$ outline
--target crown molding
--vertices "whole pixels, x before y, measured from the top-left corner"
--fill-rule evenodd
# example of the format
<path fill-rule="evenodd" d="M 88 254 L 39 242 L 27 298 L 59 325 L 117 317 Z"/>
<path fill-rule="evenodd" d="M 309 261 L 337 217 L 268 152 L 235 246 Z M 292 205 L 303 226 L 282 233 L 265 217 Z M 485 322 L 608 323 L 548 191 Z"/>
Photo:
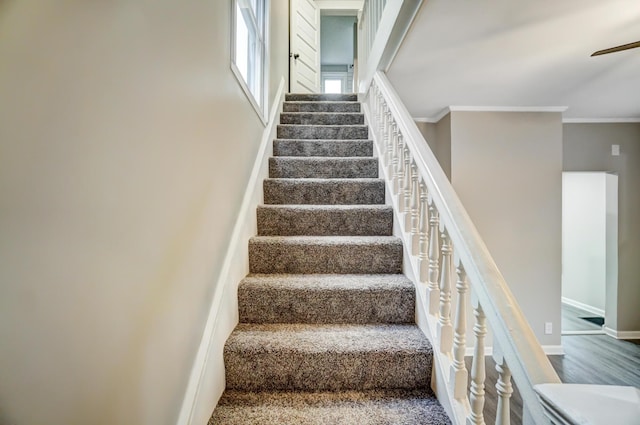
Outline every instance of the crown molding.
<path fill-rule="evenodd" d="M 451 105 L 440 111 L 437 115 L 430 117 L 415 117 L 413 121 L 428 123 L 437 123 L 448 114 L 452 112 L 544 112 L 561 113 L 565 112 L 568 108 L 567 106 L 536 106 L 532 107 L 522 106 L 465 106 Z"/>
<path fill-rule="evenodd" d="M 640 123 L 640 118 L 564 118 L 562 123 Z"/>
<path fill-rule="evenodd" d="M 564 112 L 569 108 L 566 106 L 491 106 L 462 106 L 452 105 L 447 108 L 451 112 Z"/>

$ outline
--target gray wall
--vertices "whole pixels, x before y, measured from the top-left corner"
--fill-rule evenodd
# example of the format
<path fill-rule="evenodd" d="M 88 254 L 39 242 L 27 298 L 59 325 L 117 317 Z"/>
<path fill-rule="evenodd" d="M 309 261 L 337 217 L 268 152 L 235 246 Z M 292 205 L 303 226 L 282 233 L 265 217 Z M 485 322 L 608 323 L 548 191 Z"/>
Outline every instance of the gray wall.
<path fill-rule="evenodd" d="M 640 331 L 640 178 L 640 123 L 584 123 L 584 124 L 564 124 L 563 163 L 563 171 L 606 171 L 616 173 L 619 178 L 618 182 L 619 186 L 618 275 L 617 316 L 611 325 L 618 331 Z M 620 144 L 620 156 L 611 156 L 611 144 Z"/>
<path fill-rule="evenodd" d="M 451 115 L 449 113 L 437 123 L 417 122 L 416 124 L 427 142 L 443 170 L 448 178 L 451 179 Z"/>
<path fill-rule="evenodd" d="M 560 113 L 476 112 L 451 112 L 451 181 L 523 311 L 542 345 L 560 345 L 561 253 L 561 184 L 562 162 L 562 125 Z M 544 335 L 545 322 L 553 322 L 553 335 Z"/>
<path fill-rule="evenodd" d="M 354 55 L 353 34 L 354 23 L 356 22 L 356 17 L 352 16 L 321 16 L 321 65 L 349 65 L 353 64 Z"/>
<path fill-rule="evenodd" d="M 452 112 L 436 123 L 418 123 L 419 128 L 453 185 L 488 247 L 541 343 L 545 345 L 560 345 L 561 253 L 562 122 L 560 113 L 464 112 Z M 553 322 L 553 335 L 544 335 L 544 322 Z"/>

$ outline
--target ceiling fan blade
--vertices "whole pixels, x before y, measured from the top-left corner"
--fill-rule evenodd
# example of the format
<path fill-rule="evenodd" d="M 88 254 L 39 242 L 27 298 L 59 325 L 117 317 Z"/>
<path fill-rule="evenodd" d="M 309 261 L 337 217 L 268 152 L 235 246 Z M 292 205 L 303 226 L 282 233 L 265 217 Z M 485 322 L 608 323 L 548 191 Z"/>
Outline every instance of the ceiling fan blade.
<path fill-rule="evenodd" d="M 611 53 L 617 52 L 621 51 L 640 47 L 640 41 L 630 43 L 598 51 L 594 52 L 591 56 L 596 56 Z"/>

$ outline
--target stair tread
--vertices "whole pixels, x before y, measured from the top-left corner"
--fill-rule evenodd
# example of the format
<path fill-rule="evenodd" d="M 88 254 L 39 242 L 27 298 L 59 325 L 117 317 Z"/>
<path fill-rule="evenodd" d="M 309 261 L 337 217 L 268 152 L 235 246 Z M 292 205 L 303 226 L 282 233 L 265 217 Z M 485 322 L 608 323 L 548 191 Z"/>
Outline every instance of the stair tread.
<path fill-rule="evenodd" d="M 280 141 L 280 142 L 284 141 L 289 143 L 294 142 L 308 143 L 312 142 L 316 142 L 339 143 L 341 142 L 346 143 L 357 143 L 372 142 L 372 139 L 303 139 L 287 138 L 285 139 L 281 138 L 277 138 L 273 141 Z M 281 125 L 283 124 L 278 124 Z"/>
<path fill-rule="evenodd" d="M 393 211 L 391 206 L 383 205 L 312 205 L 268 204 L 258 206 L 256 211 L 258 228 L 258 235 L 279 235 L 283 236 L 300 235 L 317 236 L 342 235 L 360 235 L 364 236 L 383 235 L 388 236 L 392 234 L 393 220 Z"/>
<path fill-rule="evenodd" d="M 291 156 L 284 155 L 280 156 L 273 156 L 269 158 L 277 161 L 286 161 L 307 162 L 311 163 L 322 162 L 368 162 L 377 161 L 379 158 L 372 156 L 365 157 L 359 156 L 345 156 L 341 157 L 323 156 Z"/>
<path fill-rule="evenodd" d="M 285 101 L 324 101 L 331 100 L 335 101 L 352 102 L 358 102 L 357 94 L 353 93 L 339 94 L 331 94 L 309 93 L 286 93 L 285 96 Z"/>
<path fill-rule="evenodd" d="M 352 104 L 356 102 L 349 100 L 318 100 L 314 101 L 306 100 L 286 100 L 285 103 L 294 104 L 328 104 Z"/>
<path fill-rule="evenodd" d="M 252 236 L 249 243 L 282 244 L 304 244 L 323 245 L 327 246 L 332 245 L 378 245 L 385 244 L 402 245 L 400 237 L 392 236 L 320 236 L 298 235 L 288 236 L 272 235 L 274 236 Z"/>
<path fill-rule="evenodd" d="M 258 206 L 259 209 L 290 210 L 322 211 L 334 211 L 338 210 L 345 211 L 355 210 L 364 211 L 388 211 L 392 210 L 392 206 L 384 204 L 369 204 L 325 205 L 303 204 L 263 204 Z"/>
<path fill-rule="evenodd" d="M 240 282 L 240 286 L 248 287 L 297 289 L 315 291 L 373 291 L 414 290 L 413 284 L 404 274 L 286 274 L 250 274 Z"/>
<path fill-rule="evenodd" d="M 263 180 L 268 181 L 282 182 L 293 183 L 302 183 L 306 184 L 313 183 L 321 184 L 340 183 L 369 183 L 373 181 L 384 181 L 380 178 L 375 178 L 373 177 L 369 178 L 365 178 L 359 177 L 357 178 L 266 178 Z"/>
<path fill-rule="evenodd" d="M 296 127 L 315 128 L 319 127 L 324 128 L 324 127 L 329 128 L 344 128 L 351 127 L 364 128 L 368 128 L 368 124 L 277 124 L 278 126 L 283 127 Z M 336 139 L 330 139 L 333 140 L 338 140 Z M 317 140 L 319 139 L 314 139 Z"/>
<path fill-rule="evenodd" d="M 442 407 L 429 389 L 421 390 L 383 390 L 328 392 L 249 392 L 229 390 L 224 393 L 208 425 L 244 425 L 272 423 L 286 425 L 390 425 L 394 424 L 415 425 L 447 425 L 451 423 Z"/>
<path fill-rule="evenodd" d="M 364 112 L 354 112 L 334 111 L 336 112 L 330 111 L 290 111 L 286 112 L 282 112 L 281 115 L 349 115 L 364 116 Z M 317 102 L 312 102 L 315 103 Z"/>
<path fill-rule="evenodd" d="M 269 176 L 273 178 L 375 178 L 379 177 L 378 159 L 374 157 L 318 157 L 274 156 L 269 158 Z"/>
<path fill-rule="evenodd" d="M 432 348 L 427 338 L 415 324 L 260 324 L 239 323 L 227 341 L 224 351 L 231 352 L 240 351 L 258 353 L 289 352 L 316 353 L 331 352 L 338 353 L 385 353 L 392 355 L 403 353 L 432 353 Z"/>

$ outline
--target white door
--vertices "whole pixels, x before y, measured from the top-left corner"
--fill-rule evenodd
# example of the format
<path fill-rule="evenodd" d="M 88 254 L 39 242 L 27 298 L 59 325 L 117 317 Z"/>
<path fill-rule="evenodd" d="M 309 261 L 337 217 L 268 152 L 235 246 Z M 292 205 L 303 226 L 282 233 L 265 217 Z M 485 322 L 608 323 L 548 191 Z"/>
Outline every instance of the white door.
<path fill-rule="evenodd" d="M 291 0 L 290 23 L 291 32 L 290 39 L 290 69 L 291 93 L 320 93 L 320 44 L 319 40 L 320 12 L 318 7 L 314 0 Z"/>

